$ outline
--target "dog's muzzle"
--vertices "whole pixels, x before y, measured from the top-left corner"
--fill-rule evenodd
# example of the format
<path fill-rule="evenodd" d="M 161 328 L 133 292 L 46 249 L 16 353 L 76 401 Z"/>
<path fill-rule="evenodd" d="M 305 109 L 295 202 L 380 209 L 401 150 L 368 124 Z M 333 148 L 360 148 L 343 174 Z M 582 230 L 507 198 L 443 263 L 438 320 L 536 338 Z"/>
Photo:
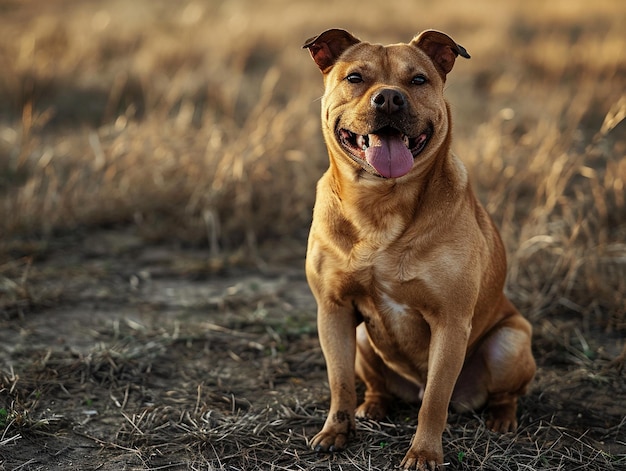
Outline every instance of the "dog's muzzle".
<path fill-rule="evenodd" d="M 366 170 L 376 175 L 387 178 L 398 178 L 408 173 L 411 169 L 415 159 L 425 148 L 432 134 L 431 126 L 415 137 L 410 137 L 394 127 L 387 126 L 368 134 L 358 134 L 344 128 L 338 128 L 336 132 L 338 141 L 350 156 Z"/>

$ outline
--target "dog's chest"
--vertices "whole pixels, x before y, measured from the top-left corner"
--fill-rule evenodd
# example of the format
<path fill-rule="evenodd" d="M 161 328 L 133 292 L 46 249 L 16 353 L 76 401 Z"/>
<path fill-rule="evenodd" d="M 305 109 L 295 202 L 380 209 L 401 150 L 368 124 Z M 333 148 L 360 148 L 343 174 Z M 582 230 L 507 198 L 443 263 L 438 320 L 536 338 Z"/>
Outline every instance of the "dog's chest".
<path fill-rule="evenodd" d="M 411 310 L 409 306 L 393 299 L 391 296 L 384 292 L 383 292 L 377 296 L 378 300 L 376 307 L 377 311 L 384 313 L 383 315 L 396 319 L 401 320 L 406 316 L 410 315 Z"/>
<path fill-rule="evenodd" d="M 370 339 L 372 346 L 390 368 L 419 384 L 423 384 L 427 374 L 429 345 L 430 341 L 430 329 L 420 311 L 403 299 L 395 299 L 388 293 L 382 290 L 378 290 L 370 296 L 359 299 L 356 304 L 363 317 Z"/>
<path fill-rule="evenodd" d="M 432 292 L 431 267 L 429 262 L 420 258 L 415 252 L 410 250 L 400 251 L 388 247 L 384 249 L 370 251 L 369 260 L 353 272 L 366 288 L 362 291 L 363 295 L 356 297 L 355 303 L 365 322 L 373 347 L 391 368 L 419 383 L 424 382 L 428 363 L 428 349 L 430 341 L 430 328 L 424 316 L 432 307 Z"/>

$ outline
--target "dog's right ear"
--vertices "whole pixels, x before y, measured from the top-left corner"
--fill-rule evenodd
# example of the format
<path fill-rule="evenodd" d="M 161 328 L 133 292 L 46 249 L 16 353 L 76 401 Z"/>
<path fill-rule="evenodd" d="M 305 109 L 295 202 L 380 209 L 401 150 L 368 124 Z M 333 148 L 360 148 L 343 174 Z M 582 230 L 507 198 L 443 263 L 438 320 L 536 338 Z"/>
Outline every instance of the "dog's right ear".
<path fill-rule="evenodd" d="M 332 67 L 343 52 L 351 46 L 361 41 L 345 30 L 339 29 L 330 29 L 318 35 L 307 40 L 302 48 L 308 49 L 313 59 L 323 73 L 326 73 Z"/>

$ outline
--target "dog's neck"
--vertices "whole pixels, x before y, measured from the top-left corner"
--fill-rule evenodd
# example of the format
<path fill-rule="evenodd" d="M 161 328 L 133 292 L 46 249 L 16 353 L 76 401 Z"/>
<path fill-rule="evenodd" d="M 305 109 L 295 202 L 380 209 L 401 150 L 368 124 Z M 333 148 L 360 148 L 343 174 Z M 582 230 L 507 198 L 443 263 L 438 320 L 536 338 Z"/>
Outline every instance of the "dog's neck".
<path fill-rule="evenodd" d="M 420 220 L 419 226 L 425 234 L 433 227 L 437 227 L 437 222 L 454 214 L 464 196 L 462 189 L 467 185 L 460 185 L 451 167 L 464 165 L 446 150 L 442 150 L 432 166 L 420 179 L 394 179 L 384 180 L 355 172 L 351 178 L 339 178 L 339 171 L 331 167 L 328 172 L 335 172 L 335 176 L 326 180 L 332 187 L 326 188 L 336 195 L 336 210 L 340 211 L 346 224 L 353 228 L 353 242 L 360 241 L 372 246 L 381 247 L 391 245 L 410 227 L 415 228 L 416 221 Z M 441 195 L 446 195 L 444 200 Z"/>

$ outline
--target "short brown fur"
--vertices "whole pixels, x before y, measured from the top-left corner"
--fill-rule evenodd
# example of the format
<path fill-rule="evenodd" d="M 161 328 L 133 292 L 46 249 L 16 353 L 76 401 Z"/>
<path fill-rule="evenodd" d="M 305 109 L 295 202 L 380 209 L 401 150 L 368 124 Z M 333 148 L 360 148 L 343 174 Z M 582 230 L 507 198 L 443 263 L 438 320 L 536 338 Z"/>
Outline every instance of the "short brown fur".
<path fill-rule="evenodd" d="M 325 92 L 322 102 L 322 127 L 330 158 L 329 170 L 320 178 L 307 252 L 306 275 L 318 304 L 318 326 L 320 341 L 327 364 L 331 398 L 330 412 L 323 428 L 311 441 L 317 451 L 340 451 L 355 432 L 355 416 L 383 419 L 390 399 L 395 396 L 412 401 L 421 401 L 417 429 L 402 465 L 405 469 L 436 470 L 443 462 L 442 436 L 450 403 L 459 411 L 487 407 L 491 429 L 504 432 L 516 429 L 517 397 L 524 393 L 536 370 L 531 350 L 531 327 L 503 294 L 506 266 L 504 249 L 496 227 L 472 191 L 464 165 L 451 151 L 451 111 L 443 96 L 444 82 L 458 55 L 469 58 L 469 54 L 444 33 L 426 30 L 407 44 L 384 46 L 362 42 L 346 31 L 334 29 L 309 40 L 305 44 L 324 76 Z M 409 172 L 398 177 L 384 178 L 343 141 L 356 135 L 374 137 L 380 134 L 383 139 L 405 139 L 415 158 Z M 355 373 L 367 386 L 364 403 L 356 408 Z"/>

